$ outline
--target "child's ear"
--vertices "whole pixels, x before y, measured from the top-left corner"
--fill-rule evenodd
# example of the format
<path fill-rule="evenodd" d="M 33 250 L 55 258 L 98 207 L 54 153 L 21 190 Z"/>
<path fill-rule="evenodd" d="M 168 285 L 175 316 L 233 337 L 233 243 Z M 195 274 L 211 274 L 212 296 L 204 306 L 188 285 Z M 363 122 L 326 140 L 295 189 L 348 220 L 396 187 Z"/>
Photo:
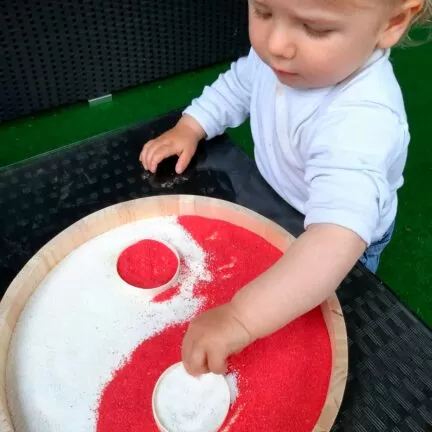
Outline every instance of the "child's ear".
<path fill-rule="evenodd" d="M 407 31 L 412 21 L 418 13 L 420 13 L 424 5 L 424 0 L 405 0 L 393 10 L 392 15 L 386 26 L 383 30 L 378 40 L 378 48 L 390 48 L 397 44 Z"/>

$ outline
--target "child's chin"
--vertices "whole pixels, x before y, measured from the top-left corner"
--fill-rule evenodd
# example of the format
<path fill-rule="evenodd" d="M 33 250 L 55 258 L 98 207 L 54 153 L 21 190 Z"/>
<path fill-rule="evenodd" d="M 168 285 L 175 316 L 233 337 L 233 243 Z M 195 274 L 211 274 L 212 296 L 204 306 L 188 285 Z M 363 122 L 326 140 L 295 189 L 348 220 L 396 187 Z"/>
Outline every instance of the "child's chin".
<path fill-rule="evenodd" d="M 292 76 L 278 76 L 278 80 L 283 84 L 289 87 L 297 89 L 316 89 L 328 87 L 338 84 L 329 80 L 328 82 L 324 80 L 310 80 L 300 75 Z"/>
<path fill-rule="evenodd" d="M 310 84 L 308 83 L 298 75 L 293 76 L 289 76 L 278 74 L 277 75 L 278 81 L 285 85 L 292 88 L 305 89 L 312 88 Z"/>

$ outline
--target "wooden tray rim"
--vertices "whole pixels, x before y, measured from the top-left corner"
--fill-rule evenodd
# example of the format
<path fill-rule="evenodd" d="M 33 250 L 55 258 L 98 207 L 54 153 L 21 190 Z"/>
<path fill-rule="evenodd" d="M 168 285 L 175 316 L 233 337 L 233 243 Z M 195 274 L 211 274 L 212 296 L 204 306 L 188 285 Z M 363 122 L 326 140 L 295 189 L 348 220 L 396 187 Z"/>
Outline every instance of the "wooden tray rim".
<path fill-rule="evenodd" d="M 163 216 L 194 215 L 220 219 L 246 228 L 260 235 L 280 250 L 285 251 L 296 238 L 275 223 L 256 212 L 230 202 L 214 198 L 190 195 L 165 195 L 141 198 L 116 204 L 95 212 L 83 218 L 62 231 L 38 251 L 26 264 L 9 286 L 0 304 L 0 429 L 4 432 L 14 432 L 12 421 L 8 410 L 6 392 L 6 368 L 9 345 L 13 331 L 25 304 L 47 274 L 65 257 L 83 243 L 121 225 L 141 219 Z M 333 363 L 327 398 L 318 421 L 312 432 L 329 432 L 334 423 L 341 406 L 348 374 L 348 349 L 346 329 L 342 308 L 335 293 L 321 306 L 332 344 Z"/>

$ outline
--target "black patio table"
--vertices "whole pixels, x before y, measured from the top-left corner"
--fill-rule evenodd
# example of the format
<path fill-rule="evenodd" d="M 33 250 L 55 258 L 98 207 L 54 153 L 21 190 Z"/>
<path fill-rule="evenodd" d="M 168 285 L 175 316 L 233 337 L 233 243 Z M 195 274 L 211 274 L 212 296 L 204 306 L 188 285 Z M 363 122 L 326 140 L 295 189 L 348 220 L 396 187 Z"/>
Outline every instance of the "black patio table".
<path fill-rule="evenodd" d="M 166 160 L 155 175 L 148 174 L 137 161 L 143 143 L 174 125 L 180 114 L 179 110 L 150 121 L 116 132 L 99 136 L 0 170 L 0 296 L 4 293 L 10 282 L 37 250 L 59 232 L 88 214 L 113 204 L 140 197 L 168 194 L 189 194 L 210 196 L 237 203 L 258 212 L 274 221 L 296 236 L 303 232 L 303 217 L 279 197 L 261 177 L 253 160 L 224 135 L 202 144 L 187 171 L 182 176 L 174 173 L 174 159 Z M 415 432 L 432 431 L 432 331 L 405 307 L 385 284 L 359 264 L 352 271 L 337 291 L 345 317 L 349 341 L 349 375 L 343 403 L 333 431 L 372 432 L 376 431 Z"/>

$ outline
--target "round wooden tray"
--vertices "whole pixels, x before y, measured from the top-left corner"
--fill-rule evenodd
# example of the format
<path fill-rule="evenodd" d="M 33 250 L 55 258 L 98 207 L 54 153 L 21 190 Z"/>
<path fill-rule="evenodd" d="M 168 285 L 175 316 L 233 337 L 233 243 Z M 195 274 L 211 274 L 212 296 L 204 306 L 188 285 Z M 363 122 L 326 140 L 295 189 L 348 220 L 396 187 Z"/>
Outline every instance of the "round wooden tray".
<path fill-rule="evenodd" d="M 0 303 L 0 430 L 4 432 L 13 432 L 13 426 L 8 409 L 5 385 L 8 350 L 12 334 L 19 317 L 29 298 L 49 272 L 64 258 L 79 246 L 91 239 L 119 226 L 145 218 L 174 215 L 195 215 L 223 220 L 243 227 L 259 235 L 283 252 L 294 242 L 294 237 L 279 226 L 259 214 L 234 204 L 213 198 L 179 195 L 168 196 L 143 198 L 111 206 L 90 215 L 77 222 L 56 236 L 34 255 L 12 282 Z M 325 432 L 330 431 L 340 408 L 346 384 L 348 364 L 347 335 L 342 310 L 335 294 L 321 305 L 332 345 L 332 370 L 328 394 L 320 418 L 312 431 L 317 432 Z"/>

